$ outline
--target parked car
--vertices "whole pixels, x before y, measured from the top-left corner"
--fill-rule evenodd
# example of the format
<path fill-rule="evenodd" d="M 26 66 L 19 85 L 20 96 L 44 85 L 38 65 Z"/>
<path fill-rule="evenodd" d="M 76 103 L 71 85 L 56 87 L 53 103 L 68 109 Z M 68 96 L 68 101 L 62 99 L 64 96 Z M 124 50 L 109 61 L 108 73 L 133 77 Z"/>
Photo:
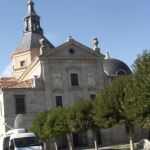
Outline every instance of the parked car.
<path fill-rule="evenodd" d="M 150 150 L 150 141 L 147 139 L 142 139 L 142 141 L 141 139 L 137 145 L 137 150 Z"/>
<path fill-rule="evenodd" d="M 35 150 L 43 150 L 42 147 L 41 143 L 40 142 L 34 133 L 33 133 L 26 132 L 26 130 L 22 128 L 20 129 L 14 129 L 10 130 L 6 133 L 1 136 L 0 139 L 0 150 L 32 150 L 30 149 Z"/>

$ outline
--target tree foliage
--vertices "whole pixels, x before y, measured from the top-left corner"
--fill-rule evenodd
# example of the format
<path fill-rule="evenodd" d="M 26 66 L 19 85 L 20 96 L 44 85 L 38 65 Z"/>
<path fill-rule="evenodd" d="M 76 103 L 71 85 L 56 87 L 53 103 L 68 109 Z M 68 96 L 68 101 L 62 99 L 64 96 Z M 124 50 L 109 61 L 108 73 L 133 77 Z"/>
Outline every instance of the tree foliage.
<path fill-rule="evenodd" d="M 97 121 L 98 124 L 103 127 L 109 127 L 114 126 L 118 124 L 124 124 L 125 126 L 126 132 L 128 135 L 130 140 L 130 144 L 131 150 L 135 149 L 134 148 L 133 144 L 132 135 L 134 131 L 134 122 L 133 118 L 129 115 L 128 110 L 129 103 L 128 102 L 126 90 L 127 86 L 131 79 L 130 75 L 129 77 L 119 77 L 116 79 L 99 93 L 97 97 L 95 108 Z"/>
<path fill-rule="evenodd" d="M 144 126 L 149 126 L 150 128 L 150 51 L 146 50 L 142 52 L 142 54 L 138 56 L 134 63 L 133 68 L 134 73 L 133 74 L 133 81 L 131 82 L 130 83 L 127 89 L 127 95 L 129 102 L 130 102 L 132 107 L 129 107 L 129 111 L 135 121 L 136 124 Z"/>
<path fill-rule="evenodd" d="M 33 120 L 31 126 L 29 130 L 35 133 L 40 139 L 45 140 L 49 138 L 44 134 L 44 125 L 47 119 L 47 116 L 48 112 L 47 111 L 43 111 L 43 112 L 38 113 Z"/>
<path fill-rule="evenodd" d="M 134 64 L 132 66 L 133 70 L 133 74 L 139 76 L 139 77 L 143 76 L 141 77 L 145 76 L 146 77 L 149 73 L 150 75 L 150 50 L 144 50 L 141 55 L 140 53 L 134 62 Z"/>
<path fill-rule="evenodd" d="M 85 100 L 80 100 L 80 101 L 72 106 L 69 106 L 68 109 L 68 123 L 70 127 L 70 131 L 73 133 L 75 132 L 86 131 L 90 129 L 93 131 L 94 139 L 93 138 L 95 145 L 95 149 L 97 150 L 98 148 L 97 149 L 97 144 L 95 134 L 95 129 L 97 129 L 97 126 L 94 119 L 94 110 L 93 112 L 94 108 L 93 101 Z"/>
<path fill-rule="evenodd" d="M 128 105 L 126 97 L 126 86 L 129 81 L 129 78 L 131 77 L 121 77 L 116 79 L 112 82 L 112 83 L 107 86 L 98 94 L 95 107 L 96 116 L 96 120 L 99 125 L 103 127 L 110 127 L 117 124 L 124 124 L 128 127 L 127 130 L 129 133 L 129 128 L 131 128 L 133 123 L 133 120 L 129 116 L 127 113 L 128 109 Z"/>
<path fill-rule="evenodd" d="M 77 122 L 76 119 L 76 109 L 75 105 L 71 105 L 67 107 L 66 108 L 66 112 L 68 113 L 66 113 L 68 128 L 68 133 L 75 133 L 79 131 L 79 127 Z"/>
<path fill-rule="evenodd" d="M 44 131 L 46 135 L 52 138 L 55 138 L 61 135 L 66 134 L 67 130 L 68 132 L 68 127 L 66 118 L 65 109 L 63 109 L 59 107 L 57 107 L 53 108 L 53 109 L 49 111 L 46 122 L 44 124 Z"/>
<path fill-rule="evenodd" d="M 92 101 L 86 100 L 80 100 L 79 102 L 75 104 L 76 114 L 75 113 L 76 117 L 76 122 L 78 126 L 78 127 L 82 132 L 82 130 L 93 129 L 95 126 L 95 128 L 97 127 L 94 121 L 93 116 L 94 115 L 93 112 L 93 105 Z"/>

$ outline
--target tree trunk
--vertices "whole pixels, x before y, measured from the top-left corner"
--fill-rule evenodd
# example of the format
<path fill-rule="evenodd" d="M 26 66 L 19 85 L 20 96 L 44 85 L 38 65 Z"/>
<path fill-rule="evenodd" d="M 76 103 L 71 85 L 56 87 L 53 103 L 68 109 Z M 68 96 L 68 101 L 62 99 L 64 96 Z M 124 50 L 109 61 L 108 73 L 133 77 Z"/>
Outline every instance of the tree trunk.
<path fill-rule="evenodd" d="M 73 140 L 72 133 L 68 134 L 67 135 L 68 148 L 69 150 L 73 150 Z"/>
<path fill-rule="evenodd" d="M 127 120 L 125 124 L 126 129 L 126 133 L 129 135 L 130 145 L 130 150 L 134 150 L 134 145 L 133 141 L 132 136 L 134 132 L 134 126 L 131 122 Z"/>
<path fill-rule="evenodd" d="M 130 150 L 134 150 L 134 145 L 132 137 L 131 136 L 129 137 L 130 141 Z"/>
<path fill-rule="evenodd" d="M 58 145 L 56 139 L 54 139 L 55 150 L 58 150 Z"/>
<path fill-rule="evenodd" d="M 95 150 L 98 150 L 97 141 L 96 131 L 93 131 L 93 138 L 94 142 Z"/>
<path fill-rule="evenodd" d="M 45 150 L 49 150 L 49 140 L 45 140 L 43 143 L 43 149 Z"/>
<path fill-rule="evenodd" d="M 43 144 L 43 149 L 46 150 L 47 150 L 47 144 L 45 140 Z"/>

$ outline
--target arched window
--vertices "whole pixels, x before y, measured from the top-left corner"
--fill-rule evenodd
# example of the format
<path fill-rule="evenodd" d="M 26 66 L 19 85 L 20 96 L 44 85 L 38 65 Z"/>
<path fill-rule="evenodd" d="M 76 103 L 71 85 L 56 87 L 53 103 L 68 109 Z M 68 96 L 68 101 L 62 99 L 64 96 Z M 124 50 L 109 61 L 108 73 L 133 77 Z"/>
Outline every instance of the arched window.
<path fill-rule="evenodd" d="M 118 76 L 126 75 L 126 71 L 122 70 L 118 70 L 116 74 Z"/>

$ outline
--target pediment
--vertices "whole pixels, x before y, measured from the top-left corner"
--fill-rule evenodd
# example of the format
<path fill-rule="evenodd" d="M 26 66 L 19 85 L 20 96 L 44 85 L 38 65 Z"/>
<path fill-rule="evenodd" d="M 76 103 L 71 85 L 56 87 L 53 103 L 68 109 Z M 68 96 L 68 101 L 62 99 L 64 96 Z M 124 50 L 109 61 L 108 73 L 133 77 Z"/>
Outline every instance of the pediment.
<path fill-rule="evenodd" d="M 51 57 L 70 58 L 70 57 L 74 58 L 78 57 L 76 58 L 84 58 L 88 57 L 86 58 L 92 57 L 90 58 L 95 57 L 100 57 L 102 56 L 103 58 L 103 55 L 86 46 L 74 40 L 72 40 L 70 41 L 65 43 L 59 46 L 54 49 L 53 50 L 52 52 L 47 54 L 46 57 Z"/>

